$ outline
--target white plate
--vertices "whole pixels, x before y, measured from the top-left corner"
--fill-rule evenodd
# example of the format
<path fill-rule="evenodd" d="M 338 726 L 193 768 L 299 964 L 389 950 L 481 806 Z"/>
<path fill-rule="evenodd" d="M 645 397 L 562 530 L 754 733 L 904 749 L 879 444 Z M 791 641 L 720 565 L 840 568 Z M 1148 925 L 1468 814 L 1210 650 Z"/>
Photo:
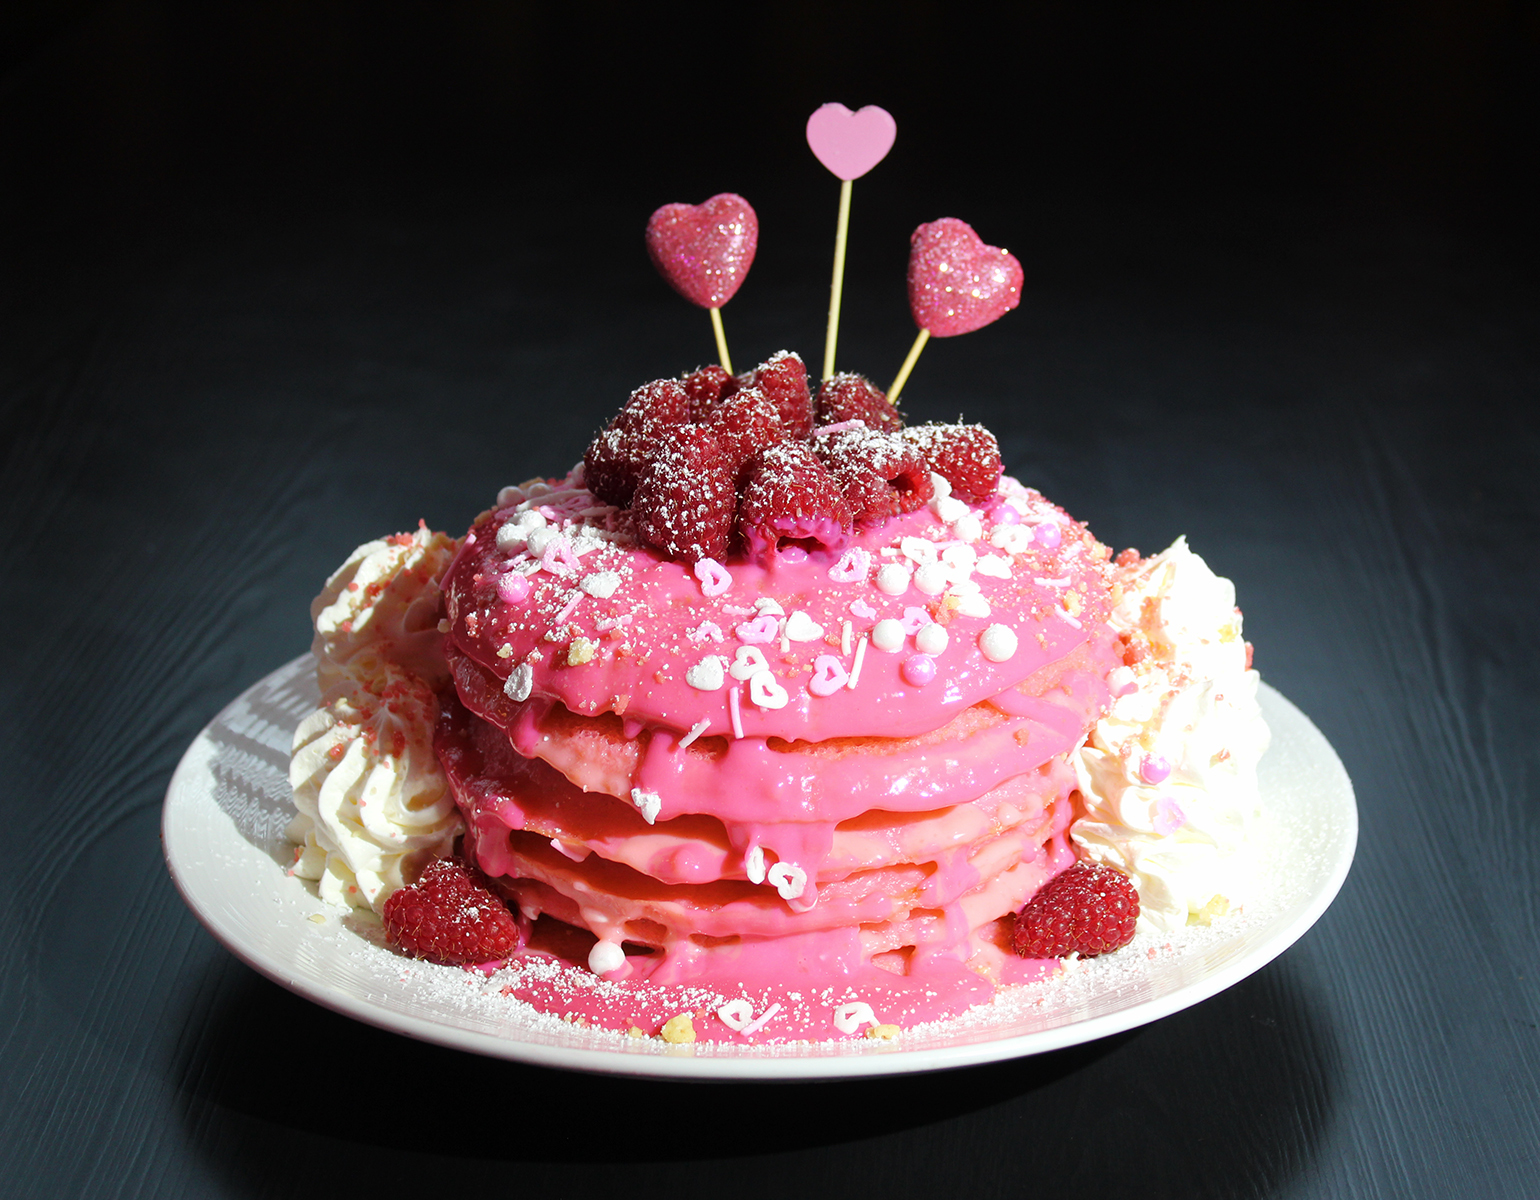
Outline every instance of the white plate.
<path fill-rule="evenodd" d="M 1351 783 L 1327 740 L 1296 707 L 1264 684 L 1259 697 L 1274 740 L 1260 767 L 1264 817 L 1270 831 L 1266 883 L 1243 914 L 1160 938 L 1143 935 L 1130 946 L 1043 983 L 1007 990 L 994 1004 L 887 1042 L 854 1039 L 817 1044 L 673 1046 L 565 1025 L 504 997 L 471 972 L 403 959 L 371 941 L 368 930 L 318 901 L 313 887 L 285 873 L 293 854 L 283 832 L 292 812 L 287 767 L 292 730 L 318 699 L 308 654 L 266 677 L 225 709 L 189 747 L 170 782 L 163 812 L 163 841 L 171 876 L 200 921 L 235 955 L 278 984 L 333 1010 L 386 1029 L 454 1048 L 546 1066 L 621 1074 L 700 1079 L 817 1079 L 928 1071 L 1017 1057 L 1075 1045 L 1148 1023 L 1214 995 L 1267 964 L 1307 931 L 1334 898 L 1352 862 L 1358 819 Z"/>

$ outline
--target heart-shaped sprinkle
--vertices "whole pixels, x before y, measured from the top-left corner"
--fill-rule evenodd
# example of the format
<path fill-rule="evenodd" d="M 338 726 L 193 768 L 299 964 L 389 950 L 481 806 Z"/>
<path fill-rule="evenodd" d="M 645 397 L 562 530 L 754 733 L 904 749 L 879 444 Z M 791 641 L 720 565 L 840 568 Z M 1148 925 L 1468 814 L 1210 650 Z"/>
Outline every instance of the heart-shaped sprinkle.
<path fill-rule="evenodd" d="M 923 627 L 934 621 L 927 609 L 915 606 L 905 607 L 903 619 L 900 624 L 903 631 L 906 635 L 914 635 Z"/>
<path fill-rule="evenodd" d="M 821 655 L 816 658 L 814 665 L 814 673 L 808 684 L 808 691 L 815 696 L 826 697 L 842 689 L 848 681 L 849 676 L 840 659 L 832 655 Z"/>
<path fill-rule="evenodd" d="M 774 640 L 778 631 L 778 622 L 774 614 L 765 614 L 750 622 L 742 623 L 736 627 L 735 634 L 740 641 L 753 644 L 766 644 Z"/>
<path fill-rule="evenodd" d="M 785 626 L 785 635 L 789 640 L 797 642 L 808 642 L 820 639 L 824 633 L 823 627 L 815 622 L 804 611 L 796 610 L 788 617 Z"/>
<path fill-rule="evenodd" d="M 845 583 L 856 582 L 865 578 L 870 567 L 871 557 L 867 549 L 855 548 L 845 552 L 837 563 L 828 570 L 828 577 L 835 582 Z"/>
<path fill-rule="evenodd" d="M 815 156 L 832 174 L 843 180 L 854 180 L 869 172 L 889 153 L 896 136 L 896 123 L 890 114 L 878 106 L 868 105 L 854 112 L 841 103 L 825 103 L 811 115 L 806 126 L 807 141 Z"/>
<path fill-rule="evenodd" d="M 767 881 L 776 888 L 781 897 L 788 900 L 796 899 L 802 895 L 807 883 L 807 874 L 801 867 L 785 862 L 777 862 L 768 869 Z"/>
<path fill-rule="evenodd" d="M 740 998 L 729 1002 L 718 1008 L 717 1015 L 723 1024 L 736 1031 L 741 1031 L 752 1021 L 752 1006 L 748 1000 Z"/>
<path fill-rule="evenodd" d="M 752 264 L 757 246 L 758 227 L 756 214 L 746 200 L 736 194 L 726 193 L 714 196 L 701 205 L 667 204 L 655 211 L 647 224 L 646 243 L 651 260 L 664 279 L 687 300 L 704 308 L 722 307 L 736 293 Z"/>
<path fill-rule="evenodd" d="M 738 646 L 734 661 L 729 670 L 733 678 L 741 682 L 748 679 L 761 672 L 769 671 L 769 664 L 764 654 L 756 645 Z"/>
<path fill-rule="evenodd" d="M 701 584 L 702 594 L 709 598 L 718 596 L 729 590 L 732 582 L 732 576 L 724 566 L 712 558 L 703 558 L 696 562 L 693 568 L 694 575 Z"/>
<path fill-rule="evenodd" d="M 966 223 L 949 217 L 919 226 L 912 235 L 908 279 L 909 300 L 916 325 L 936 337 L 948 337 L 974 331 L 998 319 L 1019 304 L 1024 275 L 1019 261 L 1003 249 L 986 245 Z"/>
<path fill-rule="evenodd" d="M 875 1026 L 879 1023 L 870 1005 L 865 1002 L 856 1001 L 837 1006 L 833 1011 L 833 1023 L 839 1031 L 848 1034 L 853 1034 L 863 1025 Z"/>
<path fill-rule="evenodd" d="M 1155 832 L 1160 836 L 1169 836 L 1186 824 L 1187 820 L 1185 813 L 1178 803 L 1170 797 L 1163 797 L 1157 802 L 1153 826 Z"/>
<path fill-rule="evenodd" d="M 719 656 L 713 655 L 704 658 L 686 671 L 685 680 L 690 687 L 704 691 L 717 691 L 725 684 L 725 661 Z"/>
<path fill-rule="evenodd" d="M 777 683 L 772 672 L 764 669 L 752 676 L 749 682 L 751 700 L 761 709 L 779 709 L 785 707 L 789 700 L 789 695 L 785 688 Z"/>

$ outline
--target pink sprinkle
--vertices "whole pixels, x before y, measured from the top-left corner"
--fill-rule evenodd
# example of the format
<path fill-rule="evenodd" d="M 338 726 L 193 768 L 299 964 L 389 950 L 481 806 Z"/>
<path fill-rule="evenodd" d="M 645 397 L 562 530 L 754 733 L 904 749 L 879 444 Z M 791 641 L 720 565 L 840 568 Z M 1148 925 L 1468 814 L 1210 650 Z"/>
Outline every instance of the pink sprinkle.
<path fill-rule="evenodd" d="M 562 576 L 575 573 L 580 569 L 581 565 L 569 542 L 566 538 L 559 537 L 552 540 L 547 546 L 541 558 L 541 569 L 555 575 Z"/>
<path fill-rule="evenodd" d="M 853 419 L 817 428 L 813 432 L 813 437 L 837 434 L 852 429 L 866 429 L 866 423 L 861 419 Z"/>
<path fill-rule="evenodd" d="M 496 586 L 497 595 L 504 604 L 518 604 L 529 596 L 531 588 L 528 580 L 521 572 L 514 571 L 500 577 Z"/>
<path fill-rule="evenodd" d="M 575 611 L 584 597 L 584 593 L 577 590 L 554 620 L 553 625 L 559 627 L 565 624 Z"/>
<path fill-rule="evenodd" d="M 935 679 L 937 672 L 935 660 L 930 655 L 916 654 L 906 659 L 901 668 L 901 674 L 904 681 L 916 686 L 925 686 Z"/>
<path fill-rule="evenodd" d="M 701 584 L 702 593 L 708 598 L 718 596 L 726 592 L 732 584 L 732 576 L 720 563 L 710 558 L 703 558 L 694 565 L 693 572 L 696 578 Z"/>
<path fill-rule="evenodd" d="M 869 552 L 862 548 L 854 548 L 843 555 L 837 564 L 828 570 L 828 577 L 835 582 L 844 583 L 856 582 L 864 579 L 869 569 L 871 560 Z"/>
<path fill-rule="evenodd" d="M 854 616 L 861 619 L 874 619 L 877 615 L 877 611 L 869 604 L 863 600 L 856 600 L 849 605 L 849 612 Z"/>
<path fill-rule="evenodd" d="M 775 639 L 778 629 L 778 622 L 775 614 L 764 614 L 753 621 L 740 624 L 734 632 L 740 641 L 751 644 L 768 644 Z"/>
<path fill-rule="evenodd" d="M 1062 535 L 1058 523 L 1046 521 L 1037 525 L 1033 531 L 1033 537 L 1036 542 L 1045 549 L 1052 550 L 1058 548 L 1062 541 Z"/>
<path fill-rule="evenodd" d="M 1007 503 L 1002 502 L 993 506 L 987 513 L 988 518 L 997 525 L 1015 525 L 1020 523 L 1021 515 L 1015 507 Z"/>
<path fill-rule="evenodd" d="M 1187 820 L 1184 812 L 1178 803 L 1170 797 L 1163 797 L 1157 802 L 1154 829 L 1159 836 L 1168 836 L 1185 825 Z"/>
<path fill-rule="evenodd" d="M 1171 773 L 1171 765 L 1164 757 L 1152 754 L 1144 756 L 1139 773 L 1148 784 L 1159 784 L 1168 778 Z"/>
<path fill-rule="evenodd" d="M 741 716 L 740 687 L 733 687 L 728 694 L 728 699 L 731 725 L 735 739 L 742 739 L 744 735 Z"/>
<path fill-rule="evenodd" d="M 814 663 L 814 674 L 808 684 L 808 691 L 817 697 L 828 697 L 844 687 L 850 677 L 838 657 L 826 654 L 817 657 Z"/>
<path fill-rule="evenodd" d="M 924 608 L 910 606 L 905 608 L 903 619 L 899 622 L 906 635 L 913 636 L 924 626 L 933 623 L 933 619 Z"/>
<path fill-rule="evenodd" d="M 723 635 L 719 626 L 712 621 L 705 621 L 693 631 L 686 635 L 692 643 L 699 644 L 707 640 L 718 643 L 723 640 Z M 630 620 L 629 616 L 625 619 Z"/>

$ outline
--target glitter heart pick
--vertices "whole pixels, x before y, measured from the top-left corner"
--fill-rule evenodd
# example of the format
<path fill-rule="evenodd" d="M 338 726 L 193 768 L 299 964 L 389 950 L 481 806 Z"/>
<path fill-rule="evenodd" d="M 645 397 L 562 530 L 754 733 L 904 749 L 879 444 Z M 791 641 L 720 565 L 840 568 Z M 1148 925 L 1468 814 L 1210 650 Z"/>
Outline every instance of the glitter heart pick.
<path fill-rule="evenodd" d="M 920 332 L 887 396 L 894 402 L 930 336 L 949 337 L 971 332 L 991 323 L 1019 305 L 1024 276 L 1020 262 L 1006 250 L 985 244 L 967 223 L 953 218 L 945 218 L 919 226 L 912 235 L 908 277 L 908 288 L 911 311 Z"/>
<path fill-rule="evenodd" d="M 758 235 L 757 215 L 745 199 L 733 193 L 722 193 L 698 205 L 679 203 L 663 205 L 653 213 L 646 228 L 646 245 L 653 264 L 668 283 L 687 300 L 710 311 L 722 366 L 732 374 L 719 308 L 735 295 L 754 260 Z"/>

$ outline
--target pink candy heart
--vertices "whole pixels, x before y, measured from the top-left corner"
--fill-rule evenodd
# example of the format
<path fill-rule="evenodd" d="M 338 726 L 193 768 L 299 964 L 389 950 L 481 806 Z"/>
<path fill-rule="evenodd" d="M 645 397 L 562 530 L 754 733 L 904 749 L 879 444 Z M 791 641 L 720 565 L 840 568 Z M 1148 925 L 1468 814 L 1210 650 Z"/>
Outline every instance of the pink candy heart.
<path fill-rule="evenodd" d="M 998 319 L 1019 304 L 1024 274 L 1018 259 L 1002 249 L 984 244 L 970 226 L 957 219 L 945 218 L 918 227 L 912 236 L 908 278 L 909 300 L 916 325 L 936 337 L 948 337 L 974 331 Z"/>
<path fill-rule="evenodd" d="M 806 128 L 807 140 L 816 157 L 829 171 L 842 180 L 853 180 L 867 173 L 887 155 L 896 139 L 896 124 L 892 116 L 879 106 L 869 105 L 855 112 L 840 103 L 826 103 L 810 116 Z"/>
<path fill-rule="evenodd" d="M 724 193 L 712 197 L 699 206 L 680 203 L 661 206 L 648 221 L 645 240 L 651 261 L 667 282 L 683 297 L 704 308 L 718 308 L 731 299 L 741 285 L 753 261 L 757 245 L 757 215 L 745 199 L 735 194 Z"/>

